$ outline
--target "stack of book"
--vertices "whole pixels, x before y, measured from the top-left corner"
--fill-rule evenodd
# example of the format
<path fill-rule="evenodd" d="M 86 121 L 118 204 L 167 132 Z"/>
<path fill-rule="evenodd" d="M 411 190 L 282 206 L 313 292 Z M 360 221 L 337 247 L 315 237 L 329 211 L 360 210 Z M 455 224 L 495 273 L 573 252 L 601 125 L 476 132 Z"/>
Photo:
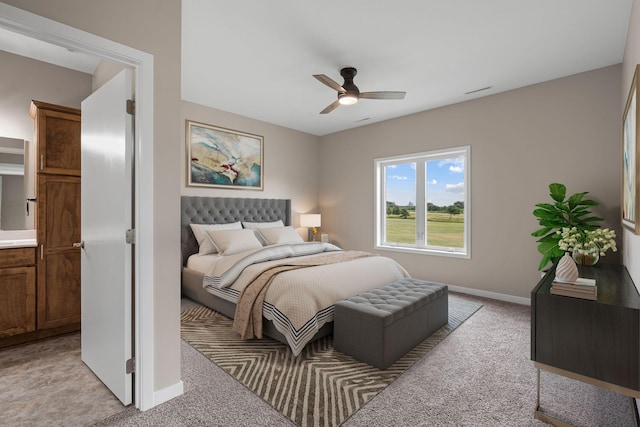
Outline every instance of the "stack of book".
<path fill-rule="evenodd" d="M 579 278 L 574 282 L 566 282 L 554 280 L 551 287 L 551 294 L 558 295 L 580 298 L 591 300 L 597 300 L 597 288 L 595 279 Z"/>

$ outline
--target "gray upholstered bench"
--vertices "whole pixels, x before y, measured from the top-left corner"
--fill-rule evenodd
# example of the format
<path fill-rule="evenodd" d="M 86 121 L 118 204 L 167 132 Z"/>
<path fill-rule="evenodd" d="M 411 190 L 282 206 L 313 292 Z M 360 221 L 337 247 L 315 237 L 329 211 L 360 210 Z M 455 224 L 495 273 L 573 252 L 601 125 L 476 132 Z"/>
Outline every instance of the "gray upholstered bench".
<path fill-rule="evenodd" d="M 385 369 L 422 341 L 448 322 L 448 287 L 444 284 L 410 278 L 406 278 L 336 303 L 334 315 L 334 348 L 380 369 Z"/>

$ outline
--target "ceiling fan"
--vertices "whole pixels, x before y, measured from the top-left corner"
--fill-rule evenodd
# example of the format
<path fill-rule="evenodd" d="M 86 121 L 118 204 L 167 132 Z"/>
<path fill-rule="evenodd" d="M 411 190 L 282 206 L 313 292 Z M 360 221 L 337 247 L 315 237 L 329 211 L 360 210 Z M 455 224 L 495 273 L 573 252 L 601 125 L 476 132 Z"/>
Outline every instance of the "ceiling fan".
<path fill-rule="evenodd" d="M 317 80 L 338 92 L 338 99 L 321 111 L 320 114 L 325 114 L 329 113 L 341 105 L 354 105 L 360 98 L 369 99 L 404 99 L 406 92 L 394 91 L 360 92 L 357 86 L 353 83 L 353 79 L 357 73 L 356 69 L 352 67 L 341 68 L 340 74 L 344 78 L 344 82 L 342 86 L 324 74 L 313 75 Z"/>

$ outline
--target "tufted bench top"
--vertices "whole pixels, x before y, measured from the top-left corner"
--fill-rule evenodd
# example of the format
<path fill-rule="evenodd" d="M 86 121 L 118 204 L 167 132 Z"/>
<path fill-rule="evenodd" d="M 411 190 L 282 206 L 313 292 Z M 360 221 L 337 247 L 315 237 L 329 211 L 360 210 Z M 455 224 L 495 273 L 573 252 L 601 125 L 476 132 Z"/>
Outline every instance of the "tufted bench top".
<path fill-rule="evenodd" d="M 413 278 L 405 278 L 336 303 L 370 318 L 374 321 L 386 325 L 390 324 L 436 299 L 449 291 L 447 285 Z"/>

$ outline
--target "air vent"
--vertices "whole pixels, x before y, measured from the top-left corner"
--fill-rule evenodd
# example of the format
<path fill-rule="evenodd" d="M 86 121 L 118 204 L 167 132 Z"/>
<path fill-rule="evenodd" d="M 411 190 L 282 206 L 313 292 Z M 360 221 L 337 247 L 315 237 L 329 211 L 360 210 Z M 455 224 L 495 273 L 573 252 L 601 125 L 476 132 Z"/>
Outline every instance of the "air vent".
<path fill-rule="evenodd" d="M 354 121 L 354 123 L 357 123 L 365 121 L 370 120 L 370 117 L 368 117 Z"/>
<path fill-rule="evenodd" d="M 493 86 L 489 86 L 485 87 L 478 89 L 466 92 L 465 91 L 465 95 L 467 95 L 474 94 L 479 92 L 488 90 L 493 88 Z"/>

